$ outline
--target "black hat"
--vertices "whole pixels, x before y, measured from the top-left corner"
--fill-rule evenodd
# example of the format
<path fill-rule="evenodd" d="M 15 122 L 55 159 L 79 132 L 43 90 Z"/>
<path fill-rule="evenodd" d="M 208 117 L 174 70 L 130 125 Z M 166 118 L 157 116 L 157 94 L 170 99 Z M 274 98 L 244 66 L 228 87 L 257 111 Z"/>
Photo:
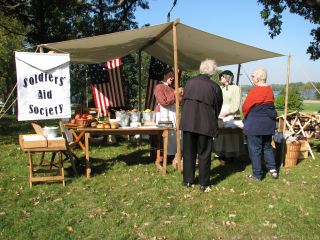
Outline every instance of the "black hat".
<path fill-rule="evenodd" d="M 170 66 L 168 64 L 164 70 L 164 75 L 168 74 L 169 73 L 174 72 L 173 68 Z"/>
<path fill-rule="evenodd" d="M 233 84 L 234 77 L 233 73 L 229 70 L 227 70 L 223 71 L 223 72 L 219 74 L 219 78 L 220 80 L 222 76 L 225 75 L 230 76 L 230 81 L 229 79 L 230 84 Z"/>

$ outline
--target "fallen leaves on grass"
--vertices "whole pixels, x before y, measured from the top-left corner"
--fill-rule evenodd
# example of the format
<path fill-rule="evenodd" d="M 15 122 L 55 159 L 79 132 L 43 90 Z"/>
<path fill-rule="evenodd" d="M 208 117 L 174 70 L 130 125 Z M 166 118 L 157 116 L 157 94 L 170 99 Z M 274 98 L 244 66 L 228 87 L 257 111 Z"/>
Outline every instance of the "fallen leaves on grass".
<path fill-rule="evenodd" d="M 63 201 L 62 200 L 62 198 L 57 198 L 52 201 L 56 203 L 57 202 Z"/>
<path fill-rule="evenodd" d="M 265 220 L 264 224 L 263 222 L 262 225 L 262 226 L 266 227 L 277 228 L 277 225 L 274 223 L 270 223 L 270 221 Z"/>
<path fill-rule="evenodd" d="M 128 218 L 130 217 L 130 214 L 127 213 L 123 211 L 122 210 L 121 214 Z"/>
<path fill-rule="evenodd" d="M 230 226 L 236 226 L 236 223 L 232 221 L 226 220 L 228 221 L 223 221 L 223 225 Z"/>
<path fill-rule="evenodd" d="M 66 228 L 69 233 L 70 233 L 74 232 L 74 228 L 73 230 L 72 226 L 67 226 L 67 228 Z"/>
<path fill-rule="evenodd" d="M 188 199 L 186 198 L 192 198 L 191 194 L 186 194 L 185 193 L 184 198 Z"/>
<path fill-rule="evenodd" d="M 288 180 L 284 179 L 282 180 L 286 185 L 290 185 L 290 182 Z"/>
<path fill-rule="evenodd" d="M 32 214 L 31 213 L 25 210 L 22 210 L 21 212 L 22 216 L 28 217 Z"/>

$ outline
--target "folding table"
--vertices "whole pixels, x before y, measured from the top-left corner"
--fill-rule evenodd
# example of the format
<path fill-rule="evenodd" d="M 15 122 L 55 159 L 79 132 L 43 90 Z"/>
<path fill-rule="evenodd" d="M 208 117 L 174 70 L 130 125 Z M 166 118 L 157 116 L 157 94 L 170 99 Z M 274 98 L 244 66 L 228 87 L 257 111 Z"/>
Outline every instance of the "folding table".
<path fill-rule="evenodd" d="M 27 153 L 28 154 L 29 168 L 29 178 L 30 188 L 31 188 L 33 183 L 36 182 L 43 182 L 50 181 L 48 182 L 57 181 L 61 181 L 64 187 L 65 186 L 64 173 L 64 172 L 62 156 L 62 152 L 67 150 L 65 146 L 55 147 L 43 147 L 27 148 L 23 148 L 23 146 L 21 146 L 23 151 Z M 58 153 L 58 166 L 54 169 L 53 158 L 49 165 L 37 164 L 34 163 L 33 155 L 36 153 L 46 153 L 44 152 Z M 53 173 L 54 172 L 57 174 L 55 175 L 46 176 L 43 174 L 48 173 Z M 39 173 L 41 173 L 44 175 L 38 176 L 35 175 Z"/>

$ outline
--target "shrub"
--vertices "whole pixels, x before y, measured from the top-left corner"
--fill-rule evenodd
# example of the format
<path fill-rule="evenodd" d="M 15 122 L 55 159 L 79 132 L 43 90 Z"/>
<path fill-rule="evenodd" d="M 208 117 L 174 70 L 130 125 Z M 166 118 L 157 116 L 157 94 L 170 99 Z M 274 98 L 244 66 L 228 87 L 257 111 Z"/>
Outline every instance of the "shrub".
<path fill-rule="evenodd" d="M 289 87 L 288 100 L 288 110 L 303 110 L 303 100 L 298 90 L 294 87 Z M 275 100 L 275 105 L 276 109 L 280 110 L 284 110 L 285 104 L 285 90 L 282 90 Z"/>

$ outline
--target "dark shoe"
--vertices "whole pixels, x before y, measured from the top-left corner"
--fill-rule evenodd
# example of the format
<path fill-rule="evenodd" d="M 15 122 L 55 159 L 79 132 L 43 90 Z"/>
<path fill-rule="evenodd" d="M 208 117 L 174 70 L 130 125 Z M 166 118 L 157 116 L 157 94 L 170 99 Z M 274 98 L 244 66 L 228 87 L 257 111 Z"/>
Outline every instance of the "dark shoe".
<path fill-rule="evenodd" d="M 187 181 L 187 183 L 183 182 L 182 185 L 188 188 L 194 187 L 193 186 L 193 184 L 192 183 L 188 183 Z"/>
<path fill-rule="evenodd" d="M 254 176 L 250 174 L 251 175 L 247 175 L 246 178 L 249 180 L 257 181 L 261 181 L 261 179 L 257 178 Z"/>
<path fill-rule="evenodd" d="M 212 191 L 211 186 L 200 186 L 200 190 L 206 193 Z"/>
<path fill-rule="evenodd" d="M 269 170 L 269 172 L 272 178 L 274 179 L 278 179 L 278 174 L 276 169 L 273 169 Z"/>

